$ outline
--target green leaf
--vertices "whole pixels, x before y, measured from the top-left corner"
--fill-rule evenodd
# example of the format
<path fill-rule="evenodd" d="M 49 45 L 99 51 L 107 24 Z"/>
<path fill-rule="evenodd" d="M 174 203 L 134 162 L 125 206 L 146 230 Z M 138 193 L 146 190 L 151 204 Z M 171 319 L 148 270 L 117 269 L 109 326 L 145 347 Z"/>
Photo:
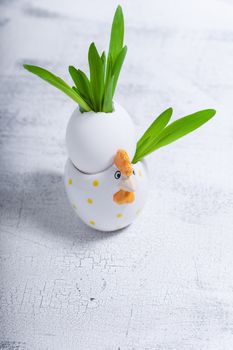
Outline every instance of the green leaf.
<path fill-rule="evenodd" d="M 107 92 L 107 96 L 104 96 L 104 101 L 103 105 L 104 111 L 112 111 L 112 100 L 115 90 L 122 63 L 123 63 L 127 48 L 123 50 L 122 55 L 117 63 L 116 60 L 122 50 L 124 38 L 124 19 L 122 9 L 119 5 L 115 12 L 112 24 L 110 40 L 109 47 L 107 62 L 106 76 L 105 87 L 105 95 Z M 113 72 L 113 68 L 115 69 L 115 77 L 113 77 L 114 73 Z M 112 95 L 110 97 L 110 90 Z M 116 64 L 115 68 L 114 68 L 115 62 Z"/>
<path fill-rule="evenodd" d="M 91 107 L 91 103 L 89 103 L 89 101 L 85 98 L 87 97 L 83 96 L 79 89 L 75 86 L 72 87 L 72 88 L 80 97 L 81 95 L 81 97 L 91 108 L 92 111 L 94 109 Z M 80 107 L 80 111 L 84 112 L 85 111 L 84 109 Z"/>
<path fill-rule="evenodd" d="M 85 111 L 89 111 L 90 110 L 90 106 L 83 100 L 81 96 L 76 93 L 73 89 L 60 78 L 56 76 L 47 70 L 37 66 L 30 65 L 24 64 L 24 68 L 30 72 L 38 76 L 50 84 L 62 91 L 80 105 Z"/>
<path fill-rule="evenodd" d="M 144 152 L 145 153 L 138 158 L 137 157 L 137 161 L 141 159 L 145 156 L 160 148 L 165 146 L 192 132 L 204 124 L 214 116 L 216 112 L 214 109 L 206 109 L 189 115 L 175 121 L 169 125 L 164 129 L 162 131 L 154 140 Z"/>
<path fill-rule="evenodd" d="M 113 75 L 109 80 L 107 86 L 106 85 L 105 96 L 103 106 L 103 112 L 107 113 L 111 113 L 113 111 L 112 100 L 112 94 L 114 79 Z"/>
<path fill-rule="evenodd" d="M 111 30 L 111 34 L 109 48 L 109 53 L 111 56 L 114 64 L 116 59 L 119 54 L 119 53 L 123 46 L 124 36 L 124 19 L 122 10 L 121 6 L 118 6 L 115 12 Z"/>
<path fill-rule="evenodd" d="M 70 75 L 72 79 L 75 84 L 76 87 L 79 87 L 79 81 L 78 72 L 76 68 L 72 66 L 69 66 L 68 70 L 69 70 Z"/>
<path fill-rule="evenodd" d="M 112 112 L 113 108 L 112 103 L 112 94 L 114 78 L 112 75 L 112 59 L 110 54 L 108 57 L 108 69 L 106 74 L 106 78 L 104 90 L 103 110 L 103 112 L 108 113 Z"/>
<path fill-rule="evenodd" d="M 133 162 L 138 158 L 141 158 L 141 155 L 143 155 L 145 150 L 149 147 L 150 143 L 152 143 L 154 139 L 166 126 L 170 120 L 173 112 L 172 108 L 168 108 L 168 109 L 161 113 L 154 121 L 142 136 L 138 142 L 137 143 L 136 152 L 134 157 Z"/>
<path fill-rule="evenodd" d="M 151 136 L 154 137 L 158 135 L 166 126 L 169 122 L 171 118 L 173 111 L 174 110 L 170 107 L 161 113 L 154 121 L 146 131 L 138 142 L 138 145 L 142 144 L 145 140 L 146 139 Z"/>
<path fill-rule="evenodd" d="M 114 94 L 118 79 L 123 63 L 127 52 L 127 46 L 124 46 L 121 50 L 115 61 L 113 68 L 113 72 L 112 73 L 114 76 L 113 88 L 112 95 L 112 99 L 114 95 Z"/>
<path fill-rule="evenodd" d="M 105 73 L 106 61 L 106 55 L 104 51 L 103 52 L 101 56 L 101 60 L 103 65 L 103 69 Z"/>
<path fill-rule="evenodd" d="M 103 63 L 100 56 L 99 55 L 94 43 L 92 43 L 89 48 L 88 56 L 90 72 L 90 82 L 94 105 L 96 111 L 101 111 L 104 91 L 104 74 Z"/>
<path fill-rule="evenodd" d="M 73 66 L 69 66 L 69 72 L 76 86 L 76 89 L 72 88 L 76 91 L 76 93 L 78 88 L 78 93 L 81 95 L 91 108 L 92 109 L 93 109 L 92 100 L 92 96 L 90 83 L 85 73 L 78 69 L 78 70 L 74 67 Z"/>
<path fill-rule="evenodd" d="M 213 109 L 208 109 L 200 111 L 194 113 L 175 121 L 165 128 L 158 137 L 158 141 L 156 144 L 156 149 L 157 149 L 175 141 L 200 127 L 212 118 L 216 113 L 217 112 Z"/>

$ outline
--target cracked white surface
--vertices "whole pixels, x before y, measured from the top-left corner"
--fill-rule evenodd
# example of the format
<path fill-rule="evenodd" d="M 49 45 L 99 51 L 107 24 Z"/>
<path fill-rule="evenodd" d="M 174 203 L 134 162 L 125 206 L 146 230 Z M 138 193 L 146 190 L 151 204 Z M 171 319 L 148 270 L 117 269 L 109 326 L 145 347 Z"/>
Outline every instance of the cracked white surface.
<path fill-rule="evenodd" d="M 68 79 L 67 65 L 74 64 L 86 69 L 88 44 L 94 40 L 101 49 L 107 47 L 110 23 L 117 1 L 48 1 L 0 0 L 0 77 L 0 273 L 0 349 L 66 350 L 126 350 L 178 350 L 218 349 L 233 350 L 233 238 L 232 234 L 233 186 L 233 124 L 232 120 L 233 72 L 232 66 L 233 46 L 233 2 L 229 0 L 184 1 L 122 1 L 126 22 L 126 42 L 129 48 L 117 91 L 117 98 L 133 116 L 140 135 L 158 113 L 169 106 L 173 106 L 175 118 L 205 107 L 217 108 L 217 117 L 200 130 L 175 144 L 160 150 L 148 159 L 151 169 L 151 191 L 146 209 L 132 226 L 121 232 L 108 234 L 93 231 L 78 220 L 70 207 L 65 194 L 62 177 L 66 156 L 64 139 L 66 123 L 75 106 L 69 99 L 22 69 L 23 62 L 39 64 Z"/>

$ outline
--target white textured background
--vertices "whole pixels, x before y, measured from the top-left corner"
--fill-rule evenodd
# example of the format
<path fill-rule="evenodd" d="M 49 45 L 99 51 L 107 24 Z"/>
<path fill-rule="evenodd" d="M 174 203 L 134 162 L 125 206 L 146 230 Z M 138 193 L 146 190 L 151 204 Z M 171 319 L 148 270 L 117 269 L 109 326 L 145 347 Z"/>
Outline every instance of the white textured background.
<path fill-rule="evenodd" d="M 179 117 L 199 109 L 211 107 L 218 110 L 217 116 L 199 131 L 172 145 L 158 151 L 148 158 L 151 170 L 151 191 L 147 206 L 136 222 L 126 230 L 109 234 L 92 231 L 78 220 L 68 203 L 64 190 L 62 177 L 66 156 L 64 137 L 67 122 L 75 104 L 64 95 L 23 70 L 22 62 L 41 65 L 68 79 L 67 66 L 71 64 L 87 69 L 87 47 L 93 39 L 100 49 L 107 48 L 111 22 L 117 1 L 0 0 L 0 252 L 0 350 L 11 350 L 114 350 L 153 350 L 233 350 L 233 139 L 233 0 L 205 0 L 121 1 L 124 10 L 126 23 L 126 41 L 129 49 L 117 91 L 117 98 L 132 115 L 140 134 L 157 114 L 169 106 L 174 107 L 174 118 Z"/>

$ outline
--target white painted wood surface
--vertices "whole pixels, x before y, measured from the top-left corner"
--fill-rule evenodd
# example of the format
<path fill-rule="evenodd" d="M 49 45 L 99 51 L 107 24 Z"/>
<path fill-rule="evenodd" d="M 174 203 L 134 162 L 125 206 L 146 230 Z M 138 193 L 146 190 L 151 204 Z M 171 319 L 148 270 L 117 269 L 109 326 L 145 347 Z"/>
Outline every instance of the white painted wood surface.
<path fill-rule="evenodd" d="M 122 1 L 126 22 L 126 41 L 129 49 L 117 92 L 117 98 L 133 116 L 140 135 L 158 113 L 169 106 L 174 106 L 174 118 L 202 108 L 212 107 L 218 110 L 216 118 L 200 130 L 175 144 L 160 150 L 149 158 L 151 173 L 151 192 L 146 209 L 134 224 L 125 231 L 109 234 L 92 231 L 79 221 L 68 204 L 63 185 L 63 169 L 66 159 L 64 139 L 66 124 L 75 105 L 62 94 L 21 69 L 24 62 L 41 65 L 68 79 L 67 66 L 73 64 L 87 69 L 87 51 L 89 43 L 94 40 L 100 49 L 107 48 L 111 20 L 117 1 L 0 0 L 0 124 L 0 349 L 61 350 L 106 350 L 117 349 L 190 350 L 207 349 L 232 350 L 233 346 L 233 179 L 233 112 L 233 0 Z"/>

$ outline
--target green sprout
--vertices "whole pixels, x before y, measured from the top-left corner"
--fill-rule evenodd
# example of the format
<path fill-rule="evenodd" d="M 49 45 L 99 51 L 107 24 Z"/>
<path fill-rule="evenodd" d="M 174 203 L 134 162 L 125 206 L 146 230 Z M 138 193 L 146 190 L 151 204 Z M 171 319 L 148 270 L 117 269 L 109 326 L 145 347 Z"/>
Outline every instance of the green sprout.
<path fill-rule="evenodd" d="M 81 112 L 85 112 L 89 111 L 111 113 L 113 110 L 113 99 L 119 76 L 127 51 L 127 46 L 123 46 L 124 36 L 124 19 L 121 6 L 117 6 L 112 24 L 108 55 L 106 60 L 105 52 L 99 54 L 94 43 L 91 43 L 88 53 L 89 71 L 90 78 L 88 78 L 84 72 L 69 65 L 69 72 L 75 86 L 71 87 L 62 79 L 43 68 L 36 66 L 25 64 L 24 68 L 30 72 L 38 76 L 63 92 L 76 102 L 78 103 Z M 137 143 L 136 151 L 132 163 L 136 163 L 154 151 L 171 143 L 200 127 L 215 115 L 216 111 L 213 109 L 208 109 L 196 112 L 175 121 L 168 125 L 173 112 L 172 108 L 168 108 L 152 123 Z"/>
<path fill-rule="evenodd" d="M 167 126 L 171 118 L 173 112 L 173 108 L 169 108 L 161 114 L 154 121 L 142 136 L 137 143 L 136 150 L 132 163 L 134 164 L 141 160 L 146 156 L 158 149 L 167 145 L 190 133 L 198 128 L 204 124 L 214 116 L 216 112 L 214 109 L 207 109 L 199 111 L 179 119 L 173 122 Z"/>
<path fill-rule="evenodd" d="M 72 66 L 69 66 L 69 72 L 74 82 L 75 86 L 71 87 L 63 80 L 47 70 L 43 68 L 36 66 L 24 64 L 24 68 L 30 72 L 38 76 L 50 84 L 59 89 L 76 102 L 77 102 L 82 112 L 86 112 L 91 110 L 95 112 L 104 112 L 109 113 L 113 111 L 113 99 L 118 79 L 127 51 L 127 46 L 123 46 L 124 36 L 124 19 L 122 9 L 119 5 L 115 13 L 112 25 L 109 47 L 108 55 L 107 59 L 104 51 L 101 56 L 100 56 L 94 43 L 91 43 L 88 53 L 88 57 L 90 76 L 90 80 L 83 71 Z"/>

